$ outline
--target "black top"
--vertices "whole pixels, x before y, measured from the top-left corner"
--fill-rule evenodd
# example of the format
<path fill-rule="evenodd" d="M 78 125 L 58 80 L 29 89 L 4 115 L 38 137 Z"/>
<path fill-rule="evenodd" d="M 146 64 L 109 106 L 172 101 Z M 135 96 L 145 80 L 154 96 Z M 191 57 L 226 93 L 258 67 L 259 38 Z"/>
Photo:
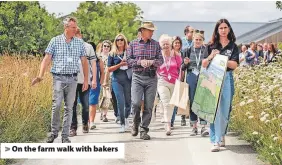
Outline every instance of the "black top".
<path fill-rule="evenodd" d="M 228 56 L 230 61 L 236 61 L 238 65 L 239 63 L 239 50 L 237 46 L 234 42 L 230 41 L 227 46 L 226 45 L 223 49 L 222 46 L 220 43 L 216 45 L 217 44 L 209 44 L 206 48 L 204 54 L 204 58 L 207 58 L 211 53 L 213 49 L 216 49 L 220 51 L 220 53 L 219 54 Z M 231 71 L 234 69 L 232 69 L 228 67 L 227 66 L 227 71 Z"/>
<path fill-rule="evenodd" d="M 109 67 L 114 66 L 120 63 L 121 63 L 122 60 L 120 59 L 123 59 L 124 55 L 124 53 L 120 54 L 117 54 L 109 55 L 108 59 L 108 63 L 107 66 Z M 120 72 L 125 72 L 125 70 L 122 70 L 119 68 L 112 73 L 116 74 Z"/>

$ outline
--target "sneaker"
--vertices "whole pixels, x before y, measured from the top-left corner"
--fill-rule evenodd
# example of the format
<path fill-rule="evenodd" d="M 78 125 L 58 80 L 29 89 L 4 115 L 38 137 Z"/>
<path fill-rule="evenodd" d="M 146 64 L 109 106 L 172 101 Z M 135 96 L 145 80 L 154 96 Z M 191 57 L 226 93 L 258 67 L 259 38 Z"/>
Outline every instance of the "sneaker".
<path fill-rule="evenodd" d="M 201 132 L 201 136 L 204 137 L 209 135 L 209 133 L 208 129 L 207 129 L 204 127 L 202 127 Z"/>
<path fill-rule="evenodd" d="M 88 124 L 84 125 L 83 126 L 83 133 L 88 133 L 89 132 L 89 128 Z"/>
<path fill-rule="evenodd" d="M 186 126 L 186 122 L 185 118 L 182 118 L 181 121 L 181 126 Z"/>
<path fill-rule="evenodd" d="M 211 149 L 211 152 L 219 152 L 220 151 L 220 147 L 218 143 L 214 143 Z"/>
<path fill-rule="evenodd" d="M 125 131 L 125 125 L 121 125 L 120 133 L 124 133 Z"/>
<path fill-rule="evenodd" d="M 72 137 L 77 135 L 77 133 L 75 129 L 71 129 L 70 132 L 69 136 Z"/>
<path fill-rule="evenodd" d="M 148 135 L 146 131 L 142 131 L 141 133 L 140 131 L 140 139 L 146 140 L 150 140 L 150 136 Z"/>
<path fill-rule="evenodd" d="M 129 121 L 126 117 L 125 119 L 125 128 L 126 130 L 130 128 L 129 124 L 130 126 Z"/>
<path fill-rule="evenodd" d="M 119 117 L 116 117 L 115 122 L 116 123 L 118 124 L 120 120 Z"/>
<path fill-rule="evenodd" d="M 94 130 L 96 127 L 95 123 L 94 125 L 93 123 L 90 128 L 90 130 Z"/>
<path fill-rule="evenodd" d="M 49 143 L 53 143 L 54 141 L 54 140 L 58 137 L 52 134 L 47 138 L 46 142 Z"/>
<path fill-rule="evenodd" d="M 220 147 L 225 147 L 225 136 L 223 136 L 221 142 L 220 143 Z"/>
<path fill-rule="evenodd" d="M 174 127 L 174 124 L 172 122 L 171 124 L 171 128 L 173 131 Z"/>
<path fill-rule="evenodd" d="M 192 136 L 196 136 L 198 132 L 198 130 L 195 126 L 192 130 L 191 134 L 189 135 Z"/>
<path fill-rule="evenodd" d="M 171 129 L 170 125 L 166 124 L 165 125 L 166 135 L 169 136 L 171 135 Z"/>
<path fill-rule="evenodd" d="M 108 120 L 105 114 L 103 117 L 103 122 L 108 122 Z"/>
<path fill-rule="evenodd" d="M 193 127 L 193 123 L 190 122 L 190 127 L 192 128 Z"/>
<path fill-rule="evenodd" d="M 133 136 L 137 136 L 138 134 L 138 125 L 137 127 L 133 125 L 132 127 L 131 134 Z"/>
<path fill-rule="evenodd" d="M 70 138 L 62 138 L 62 143 L 70 143 L 72 142 L 68 139 Z"/>

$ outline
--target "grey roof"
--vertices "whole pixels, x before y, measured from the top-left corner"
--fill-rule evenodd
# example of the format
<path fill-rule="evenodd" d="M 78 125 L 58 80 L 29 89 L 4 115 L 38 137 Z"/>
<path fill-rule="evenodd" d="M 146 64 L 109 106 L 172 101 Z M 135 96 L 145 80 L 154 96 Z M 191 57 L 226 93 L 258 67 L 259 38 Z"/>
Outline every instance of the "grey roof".
<path fill-rule="evenodd" d="M 266 38 L 281 31 L 282 31 L 282 20 L 280 17 L 280 19 L 273 21 L 270 22 L 257 28 L 252 30 L 252 31 L 247 32 L 241 35 L 237 38 L 237 43 L 242 44 L 248 44 L 251 42 L 256 42 Z"/>
<path fill-rule="evenodd" d="M 190 21 L 153 21 L 153 23 L 157 26 L 157 30 L 154 33 L 153 38 L 157 40 L 158 40 L 161 35 L 163 34 L 167 34 L 171 36 L 178 36 L 183 37 L 184 35 L 184 29 L 188 24 L 196 29 L 204 30 L 205 32 L 205 42 L 208 42 L 211 38 L 216 22 L 210 22 Z M 243 34 L 259 27 L 267 23 L 265 22 L 230 22 L 231 25 L 236 37 L 237 37 Z"/>

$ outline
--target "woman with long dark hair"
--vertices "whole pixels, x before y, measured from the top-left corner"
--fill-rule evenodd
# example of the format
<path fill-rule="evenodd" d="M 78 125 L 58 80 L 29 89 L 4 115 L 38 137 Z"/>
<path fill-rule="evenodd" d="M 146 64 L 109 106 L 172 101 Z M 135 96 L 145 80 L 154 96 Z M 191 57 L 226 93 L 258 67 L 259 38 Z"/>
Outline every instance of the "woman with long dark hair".
<path fill-rule="evenodd" d="M 269 43 L 267 46 L 268 49 L 264 58 L 264 61 L 267 63 L 273 62 L 273 60 L 276 55 L 276 50 L 273 43 Z"/>
<path fill-rule="evenodd" d="M 233 96 L 234 94 L 234 87 L 233 70 L 236 69 L 239 63 L 239 51 L 237 45 L 235 44 L 236 38 L 234 34 L 233 30 L 230 24 L 227 19 L 220 19 L 216 24 L 212 37 L 210 42 L 205 50 L 204 55 L 205 59 L 202 61 L 202 65 L 205 69 L 214 57 L 218 54 L 228 56 L 227 70 L 223 81 L 223 85 L 221 91 L 221 96 L 219 101 L 219 105 L 216 114 L 215 122 L 210 124 L 210 139 L 213 144 L 211 151 L 214 152 L 218 152 L 221 146 L 225 146 L 225 136 L 230 114 Z"/>

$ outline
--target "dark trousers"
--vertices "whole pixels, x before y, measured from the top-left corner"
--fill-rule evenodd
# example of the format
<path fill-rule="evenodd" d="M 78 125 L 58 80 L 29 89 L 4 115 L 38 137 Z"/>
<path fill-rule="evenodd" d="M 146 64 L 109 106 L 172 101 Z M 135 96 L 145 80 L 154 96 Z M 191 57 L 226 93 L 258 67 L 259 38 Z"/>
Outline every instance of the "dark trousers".
<path fill-rule="evenodd" d="M 119 116 L 118 112 L 117 103 L 116 97 L 114 91 L 114 90 L 111 91 L 112 99 L 111 97 L 111 102 L 113 106 L 114 112 L 114 116 L 117 117 Z"/>
<path fill-rule="evenodd" d="M 82 105 L 82 121 L 83 125 L 87 125 L 88 124 L 89 116 L 89 97 L 90 85 L 86 91 L 82 92 L 82 84 L 77 84 L 76 94 L 75 99 L 73 106 L 73 114 L 72 118 L 71 129 L 73 129 L 77 130 L 77 106 L 78 102 L 77 101 L 79 96 L 80 101 Z"/>
<path fill-rule="evenodd" d="M 133 121 L 133 127 L 137 127 L 140 125 L 141 129 L 141 132 L 144 131 L 148 132 L 149 130 L 148 126 L 149 127 L 151 120 L 152 115 L 152 111 L 156 94 L 157 88 L 157 76 L 152 77 L 148 76 L 144 76 L 133 73 L 132 82 L 131 92 L 132 100 Z M 141 121 L 140 113 L 141 109 L 141 102 L 143 94 L 144 94 L 144 111 L 142 114 L 142 124 Z"/>

